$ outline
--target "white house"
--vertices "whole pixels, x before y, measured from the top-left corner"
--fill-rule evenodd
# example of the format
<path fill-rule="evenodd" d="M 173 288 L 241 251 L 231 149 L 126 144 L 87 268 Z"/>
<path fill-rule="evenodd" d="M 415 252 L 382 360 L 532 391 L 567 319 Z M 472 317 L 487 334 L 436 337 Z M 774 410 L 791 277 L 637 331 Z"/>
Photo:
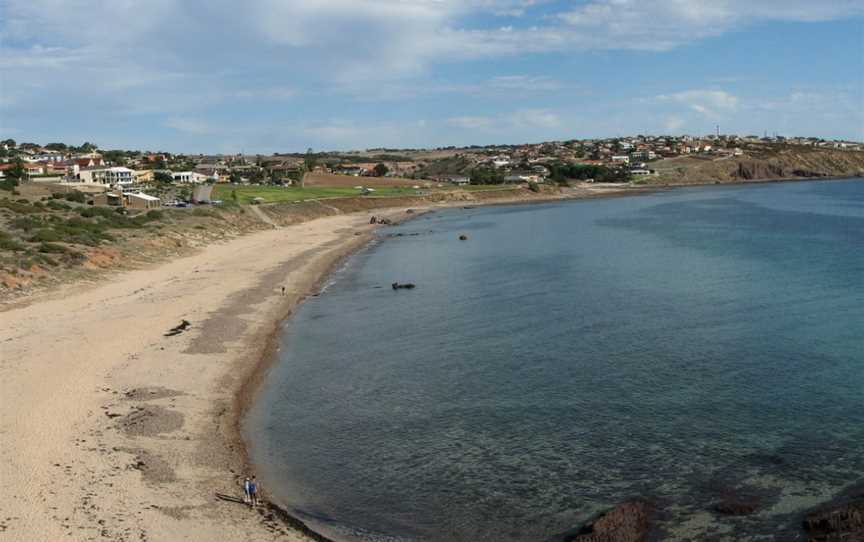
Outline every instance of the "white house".
<path fill-rule="evenodd" d="M 628 164 L 630 161 L 630 157 L 626 155 L 613 155 L 610 160 L 614 163 L 621 163 Z"/>
<path fill-rule="evenodd" d="M 184 172 L 173 172 L 172 175 L 174 182 L 186 184 L 198 184 L 203 183 L 207 180 L 207 176 L 197 172 L 191 171 L 186 171 Z"/>
<path fill-rule="evenodd" d="M 134 174 L 133 170 L 123 167 L 86 167 L 80 169 L 75 177 L 79 182 L 100 184 L 108 186 L 128 186 L 134 184 Z"/>

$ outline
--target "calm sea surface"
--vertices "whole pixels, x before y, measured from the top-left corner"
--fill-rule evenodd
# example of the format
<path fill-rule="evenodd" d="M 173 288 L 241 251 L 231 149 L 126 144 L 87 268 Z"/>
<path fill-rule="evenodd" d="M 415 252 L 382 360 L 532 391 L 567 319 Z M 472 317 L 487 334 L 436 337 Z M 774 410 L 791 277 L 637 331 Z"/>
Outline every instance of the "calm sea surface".
<path fill-rule="evenodd" d="M 864 481 L 864 179 L 685 189 L 639 197 L 526 206 L 444 210 L 380 232 L 381 239 L 351 259 L 320 297 L 310 299 L 284 329 L 280 357 L 244 427 L 267 490 L 292 511 L 344 537 L 366 540 L 495 541 L 542 541 L 627 498 L 646 495 L 659 502 L 665 539 L 719 538 L 796 540 L 800 513 Z M 717 517 L 710 508 L 729 491 L 760 500 L 760 513 L 742 518 Z M 392 291 L 393 281 L 416 282 L 415 290 Z"/>

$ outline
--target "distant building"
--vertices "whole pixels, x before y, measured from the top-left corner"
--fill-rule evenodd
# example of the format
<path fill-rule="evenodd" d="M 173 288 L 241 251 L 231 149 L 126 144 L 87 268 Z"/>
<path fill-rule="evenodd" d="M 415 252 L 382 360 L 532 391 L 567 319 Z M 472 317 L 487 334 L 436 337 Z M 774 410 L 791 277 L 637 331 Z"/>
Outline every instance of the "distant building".
<path fill-rule="evenodd" d="M 172 177 L 175 182 L 183 184 L 198 184 L 206 182 L 207 176 L 197 172 L 191 171 L 187 171 L 183 172 L 173 172 Z"/>
<path fill-rule="evenodd" d="M 629 156 L 631 161 L 637 161 L 641 162 L 648 161 L 655 159 L 657 156 L 655 152 L 651 150 L 640 150 L 638 151 L 631 152 Z"/>
<path fill-rule="evenodd" d="M 153 209 L 161 206 L 161 200 L 157 197 L 139 192 L 135 193 L 128 193 L 124 194 L 128 208 L 136 209 Z"/>
<path fill-rule="evenodd" d="M 613 155 L 610 160 L 614 163 L 618 163 L 629 164 L 630 160 L 630 157 L 626 155 Z"/>

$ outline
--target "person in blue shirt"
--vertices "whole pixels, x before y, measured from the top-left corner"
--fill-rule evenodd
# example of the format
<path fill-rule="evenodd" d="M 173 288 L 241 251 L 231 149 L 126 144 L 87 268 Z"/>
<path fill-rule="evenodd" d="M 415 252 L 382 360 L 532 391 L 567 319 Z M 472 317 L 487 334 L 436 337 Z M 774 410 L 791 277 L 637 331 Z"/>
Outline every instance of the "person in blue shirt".
<path fill-rule="evenodd" d="M 252 507 L 259 505 L 258 486 L 257 481 L 254 475 L 250 482 L 249 487 L 251 503 Z"/>

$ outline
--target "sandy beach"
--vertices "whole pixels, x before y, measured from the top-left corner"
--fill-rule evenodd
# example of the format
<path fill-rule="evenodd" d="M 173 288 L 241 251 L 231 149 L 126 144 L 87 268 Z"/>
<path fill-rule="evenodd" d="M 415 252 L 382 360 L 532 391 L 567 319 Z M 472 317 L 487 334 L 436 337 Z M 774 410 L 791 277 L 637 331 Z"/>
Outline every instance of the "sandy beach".
<path fill-rule="evenodd" d="M 246 235 L 152 267 L 113 274 L 97 284 L 73 284 L 7 305 L 0 314 L 2 418 L 0 422 L 0 482 L 7 498 L 0 521 L 0 538 L 11 540 L 315 540 L 280 520 L 265 506 L 252 511 L 244 505 L 217 499 L 217 494 L 241 497 L 241 482 L 248 468 L 237 422 L 266 368 L 269 349 L 278 326 L 306 296 L 314 291 L 335 265 L 371 239 L 370 213 L 397 219 L 409 217 L 404 207 L 334 216 Z M 185 320 L 191 324 L 181 333 L 170 337 L 164 334 Z M 578 197 L 608 195 L 601 193 L 570 195 Z"/>
<path fill-rule="evenodd" d="M 234 424 L 240 403 L 235 394 L 259 363 L 274 328 L 336 262 L 369 239 L 368 213 L 331 217 L 245 236 L 154 268 L 123 273 L 97 287 L 68 286 L 38 301 L 2 312 L 0 379 L 3 413 L 0 423 L 0 478 L 6 499 L 0 519 L 0 538 L 11 540 L 268 540 L 304 540 L 308 539 L 244 505 L 215 500 L 216 492 L 239 496 L 244 463 Z M 192 324 L 185 332 L 168 338 L 164 334 L 185 319 Z"/>

